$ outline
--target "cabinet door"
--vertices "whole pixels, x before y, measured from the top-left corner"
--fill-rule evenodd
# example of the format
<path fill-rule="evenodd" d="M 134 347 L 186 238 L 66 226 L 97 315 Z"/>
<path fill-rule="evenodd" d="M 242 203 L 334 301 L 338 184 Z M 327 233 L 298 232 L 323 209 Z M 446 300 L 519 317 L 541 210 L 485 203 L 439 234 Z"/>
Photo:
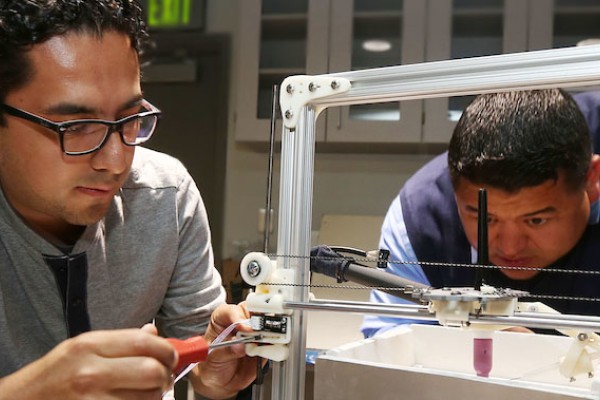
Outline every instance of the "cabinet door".
<path fill-rule="evenodd" d="M 267 142 L 269 138 L 272 92 L 273 84 L 280 84 L 283 79 L 291 75 L 308 74 L 322 74 L 327 72 L 327 61 L 328 43 L 327 38 L 323 38 L 323 32 L 328 32 L 329 8 L 328 0 L 244 0 L 239 2 L 240 8 L 238 87 L 236 113 L 236 139 L 240 141 Z M 317 126 L 317 140 L 323 141 L 324 136 L 324 119 Z M 277 139 L 281 130 L 281 120 L 277 120 Z"/>
<path fill-rule="evenodd" d="M 329 65 L 330 73 L 412 63 L 423 61 L 425 41 L 424 34 L 426 2 L 422 0 L 332 0 L 331 22 L 330 57 Z M 332 108 L 328 110 L 326 138 L 326 142 L 365 143 L 419 143 L 421 139 L 422 100 Z"/>
<path fill-rule="evenodd" d="M 576 45 L 585 39 L 600 39 L 600 1 L 596 0 L 539 0 L 531 2 L 531 25 L 529 31 L 529 50 L 556 48 L 568 47 Z"/>
<path fill-rule="evenodd" d="M 429 0 L 426 60 L 431 61 L 493 55 L 527 50 L 527 0 Z M 425 115 L 423 133 L 423 141 L 429 143 L 448 143 L 455 125 L 467 104 L 472 100 L 473 95 L 447 98 L 429 99 L 424 102 Z"/>

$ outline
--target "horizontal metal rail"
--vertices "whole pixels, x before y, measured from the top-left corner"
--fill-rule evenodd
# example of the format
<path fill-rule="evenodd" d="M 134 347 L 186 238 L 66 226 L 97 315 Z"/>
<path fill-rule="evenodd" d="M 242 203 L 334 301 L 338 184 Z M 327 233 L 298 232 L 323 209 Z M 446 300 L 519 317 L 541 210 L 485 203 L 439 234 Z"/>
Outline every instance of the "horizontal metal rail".
<path fill-rule="evenodd" d="M 313 300 L 308 302 L 300 302 L 288 301 L 284 302 L 284 307 L 297 310 L 344 312 L 380 315 L 427 321 L 437 321 L 435 314 L 429 311 L 427 306 L 421 305 L 382 304 L 378 303 L 326 300 Z M 522 326 L 531 328 L 565 330 L 600 331 L 600 317 L 555 314 L 549 313 L 535 313 L 527 312 L 521 313 L 516 311 L 514 316 L 470 315 L 468 324 L 487 324 L 509 326 Z"/>
<path fill-rule="evenodd" d="M 461 59 L 457 59 L 347 72 L 318 75 L 324 77 L 338 77 L 350 80 L 351 88 L 348 92 L 324 98 L 315 99 L 310 103 L 328 107 L 344 105 L 385 102 L 404 100 L 477 94 L 491 92 L 558 87 L 568 87 L 587 86 L 599 82 L 598 68 L 599 64 L 600 45 L 576 47 Z"/>

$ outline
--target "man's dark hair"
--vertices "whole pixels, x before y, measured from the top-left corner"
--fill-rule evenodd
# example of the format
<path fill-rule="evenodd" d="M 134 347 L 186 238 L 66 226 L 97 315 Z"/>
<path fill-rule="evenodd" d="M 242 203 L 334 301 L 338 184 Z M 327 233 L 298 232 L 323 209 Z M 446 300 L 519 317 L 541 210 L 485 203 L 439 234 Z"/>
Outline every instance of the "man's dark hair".
<path fill-rule="evenodd" d="M 576 189 L 584 185 L 592 154 L 592 147 L 587 124 L 576 103 L 568 93 L 559 89 L 550 89 L 487 94 L 478 96 L 464 111 L 454 131 L 449 145 L 448 162 L 453 184 L 456 188 L 461 178 L 476 184 L 487 185 L 509 192 L 515 192 L 523 188 L 536 186 L 548 180 L 557 180 L 559 172 L 564 173 L 569 188 Z"/>
<path fill-rule="evenodd" d="M 7 94 L 23 85 L 33 72 L 26 53 L 32 46 L 69 32 L 90 33 L 100 36 L 107 31 L 115 31 L 129 36 L 134 49 L 141 54 L 149 41 L 146 25 L 142 17 L 141 7 L 136 0 L 1 0 L 0 5 L 0 102 L 3 103 Z M 0 114 L 0 124 L 3 121 Z"/>

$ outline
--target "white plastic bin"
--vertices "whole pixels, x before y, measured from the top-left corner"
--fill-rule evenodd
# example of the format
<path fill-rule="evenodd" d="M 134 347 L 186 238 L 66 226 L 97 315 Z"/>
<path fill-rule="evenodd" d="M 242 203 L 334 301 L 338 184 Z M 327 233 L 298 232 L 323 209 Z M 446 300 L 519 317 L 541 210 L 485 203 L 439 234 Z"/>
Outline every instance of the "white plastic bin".
<path fill-rule="evenodd" d="M 596 379 L 581 375 L 573 382 L 560 374 L 558 369 L 560 360 L 567 352 L 574 339 L 560 336 L 506 332 L 494 332 L 493 368 L 488 378 L 477 377 L 473 367 L 473 332 L 458 328 L 424 325 L 410 325 L 385 333 L 379 337 L 348 344 L 325 352 L 316 360 L 315 375 L 315 400 L 385 399 L 420 400 L 436 399 L 453 400 L 477 399 L 490 400 L 533 400 L 600 399 L 600 382 Z"/>

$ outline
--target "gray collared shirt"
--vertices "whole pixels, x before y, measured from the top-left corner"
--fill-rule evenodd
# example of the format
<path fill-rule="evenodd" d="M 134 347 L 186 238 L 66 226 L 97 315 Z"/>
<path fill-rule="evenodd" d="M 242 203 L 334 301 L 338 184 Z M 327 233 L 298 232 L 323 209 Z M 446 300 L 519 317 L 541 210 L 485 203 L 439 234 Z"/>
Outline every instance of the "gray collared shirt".
<path fill-rule="evenodd" d="M 204 332 L 215 307 L 224 302 L 225 296 L 220 277 L 214 266 L 207 215 L 199 192 L 190 175 L 179 161 L 169 156 L 143 148 L 137 148 L 129 177 L 113 201 L 105 218 L 93 225 L 88 226 L 70 254 L 85 254 L 87 261 L 87 284 L 83 292 L 91 330 L 140 327 L 154 319 L 162 335 L 181 338 Z M 65 256 L 61 251 L 32 231 L 15 213 L 0 190 L 0 376 L 4 376 L 39 358 L 68 337 L 63 300 L 56 278 L 45 261 L 43 256 Z"/>

